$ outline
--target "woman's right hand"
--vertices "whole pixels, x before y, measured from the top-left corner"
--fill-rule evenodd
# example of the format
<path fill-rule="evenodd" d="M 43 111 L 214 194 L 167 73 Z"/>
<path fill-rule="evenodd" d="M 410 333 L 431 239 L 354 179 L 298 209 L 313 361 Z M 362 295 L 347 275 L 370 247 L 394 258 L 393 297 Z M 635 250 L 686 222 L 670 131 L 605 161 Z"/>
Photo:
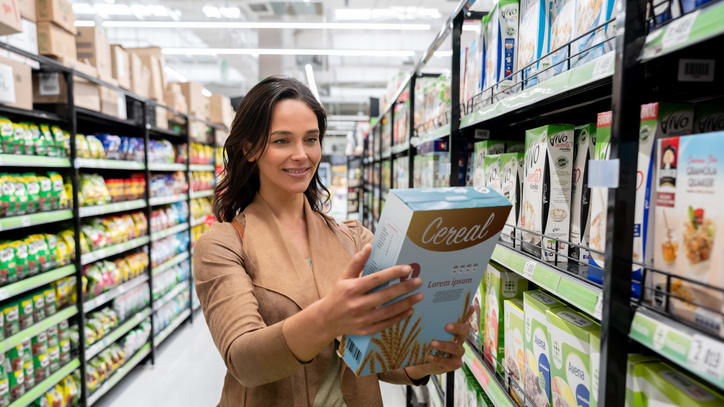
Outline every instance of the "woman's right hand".
<path fill-rule="evenodd" d="M 371 247 L 369 243 L 353 257 L 342 276 L 332 291 L 320 301 L 321 315 L 324 321 L 323 325 L 333 339 L 343 334 L 366 335 L 371 335 L 384 329 L 412 314 L 414 305 L 423 299 L 423 293 L 414 294 L 390 304 L 382 305 L 421 286 L 422 280 L 418 277 L 401 282 L 392 284 L 378 291 L 370 292 L 374 288 L 397 279 L 404 278 L 411 274 L 412 268 L 408 265 L 399 265 L 362 277 L 360 275 L 371 252 Z"/>

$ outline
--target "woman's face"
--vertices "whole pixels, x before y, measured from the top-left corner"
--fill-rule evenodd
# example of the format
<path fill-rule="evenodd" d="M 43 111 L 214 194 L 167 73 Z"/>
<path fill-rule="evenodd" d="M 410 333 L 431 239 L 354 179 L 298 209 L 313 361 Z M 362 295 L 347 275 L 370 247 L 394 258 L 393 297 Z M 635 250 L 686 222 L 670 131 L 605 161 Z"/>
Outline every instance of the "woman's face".
<path fill-rule="evenodd" d="M 273 188 L 290 194 L 303 193 L 307 188 L 316 170 L 321 158 L 321 146 L 319 138 L 320 134 L 316 115 L 303 101 L 287 99 L 276 104 L 272 112 L 272 117 L 268 142 L 265 150 L 258 160 L 258 165 L 260 177 L 260 185 L 262 189 Z"/>

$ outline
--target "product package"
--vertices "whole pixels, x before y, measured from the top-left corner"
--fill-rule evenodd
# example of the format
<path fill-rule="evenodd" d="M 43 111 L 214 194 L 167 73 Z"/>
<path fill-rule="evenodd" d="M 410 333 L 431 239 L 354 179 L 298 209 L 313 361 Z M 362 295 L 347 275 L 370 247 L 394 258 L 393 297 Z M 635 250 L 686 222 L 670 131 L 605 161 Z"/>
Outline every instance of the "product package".
<path fill-rule="evenodd" d="M 724 399 L 714 391 L 703 384 L 665 363 L 646 356 L 636 355 L 629 355 L 626 385 L 626 407 L 676 407 L 680 406 L 703 407 L 711 407 L 724 405 Z"/>
<path fill-rule="evenodd" d="M 520 7 L 519 45 L 518 58 L 518 66 L 523 69 L 523 74 L 524 86 L 527 87 L 540 83 L 540 79 L 536 76 L 540 68 L 540 63 L 536 61 L 548 52 L 548 9 L 547 0 L 521 0 Z"/>
<path fill-rule="evenodd" d="M 695 118 L 693 132 L 694 134 L 705 133 L 720 131 L 724 131 L 724 105 L 714 105 L 706 103 L 696 104 L 695 111 Z"/>
<path fill-rule="evenodd" d="M 521 207 L 521 227 L 550 237 L 544 238 L 532 233 L 523 233 L 523 249 L 546 261 L 567 262 L 568 244 L 558 243 L 556 239 L 563 241 L 569 241 L 572 173 L 573 169 L 574 126 L 566 125 L 549 125 L 526 131 L 525 173 L 524 178 L 523 203 Z M 544 249 L 541 253 L 541 244 Z"/>
<path fill-rule="evenodd" d="M 425 294 L 424 300 L 415 306 L 415 313 L 384 331 L 371 336 L 346 336 L 340 349 L 345 362 L 358 375 L 376 373 L 407 366 L 423 364 L 432 352 L 430 340 L 450 340 L 452 335 L 444 330 L 445 324 L 455 320 L 463 322 L 469 305 L 478 287 L 511 207 L 510 202 L 493 190 L 469 187 L 450 187 L 446 188 L 391 190 L 377 228 L 370 257 L 365 266 L 363 276 L 400 264 L 411 264 L 413 268 L 412 276 L 422 278 L 423 284 L 419 291 Z"/>
<path fill-rule="evenodd" d="M 519 298 L 513 298 L 504 300 L 504 319 L 505 323 L 504 327 L 505 331 L 504 350 L 505 356 L 504 363 L 505 371 L 509 379 L 516 384 L 510 386 L 513 396 L 520 405 L 525 398 L 524 389 L 523 375 L 525 363 L 525 351 L 524 334 L 525 330 L 524 307 L 523 301 Z"/>
<path fill-rule="evenodd" d="M 575 141 L 574 154 L 574 166 L 572 186 L 571 217 L 570 242 L 588 247 L 589 233 L 589 213 L 590 190 L 587 185 L 588 173 L 588 161 L 593 158 L 595 151 L 596 124 L 593 123 L 576 127 L 574 134 Z M 588 251 L 571 245 L 569 252 L 570 257 L 580 260 L 582 264 L 588 264 Z M 580 267 L 580 273 L 584 278 L 587 274 L 587 267 Z"/>
<path fill-rule="evenodd" d="M 590 406 L 592 393 L 592 361 L 591 336 L 600 337 L 600 327 L 594 322 L 567 307 L 556 309 L 548 309 L 546 313 L 548 318 L 551 341 L 552 379 L 551 385 L 552 395 L 552 402 L 554 406 Z"/>
<path fill-rule="evenodd" d="M 695 136 L 664 138 L 659 141 L 656 160 L 657 170 L 655 232 L 658 239 L 654 247 L 654 268 L 704 284 L 720 288 L 724 287 L 724 239 L 717 235 L 724 229 L 724 215 L 721 209 L 724 198 L 724 164 L 718 158 L 724 154 L 724 131 Z M 669 311 L 692 322 L 712 334 L 724 337 L 724 330 L 721 325 L 721 316 L 706 309 L 724 310 L 724 293 L 690 282 L 672 278 L 669 302 Z M 667 276 L 656 272 L 654 279 L 655 288 L 664 292 L 667 288 Z M 665 305 L 664 298 L 657 298 L 657 303 Z"/>
<path fill-rule="evenodd" d="M 485 288 L 484 283 L 485 278 L 484 275 L 479 284 L 472 302 L 473 314 L 470 320 L 470 334 L 469 338 L 475 345 L 476 349 L 482 349 L 482 345 L 484 338 L 484 318 L 483 320 L 485 304 L 484 303 Z"/>
<path fill-rule="evenodd" d="M 494 3 L 493 8 L 484 20 L 483 30 L 484 44 L 484 90 L 492 87 L 492 91 L 495 95 L 492 100 L 498 100 L 507 94 L 512 93 L 516 80 L 512 75 L 517 69 L 518 13 L 519 4 L 517 0 L 500 0 Z"/>
<path fill-rule="evenodd" d="M 551 68 L 541 74 L 543 80 L 544 80 L 567 70 L 568 66 L 569 48 L 563 46 L 571 41 L 576 17 L 576 0 L 549 0 L 547 4 L 549 8 L 548 17 L 549 23 L 547 27 L 548 33 L 548 50 L 544 50 L 544 53 L 550 52 L 552 54 L 542 60 L 541 69 Z M 564 47 L 557 51 L 555 50 Z"/>
<path fill-rule="evenodd" d="M 606 27 L 592 30 L 607 21 L 611 18 L 614 7 L 615 0 L 576 0 L 575 17 L 574 21 L 573 38 L 582 37 L 574 41 L 571 47 L 571 67 L 578 66 L 603 55 L 605 46 L 603 42 L 606 38 L 606 29 L 613 26 L 613 22 Z"/>
<path fill-rule="evenodd" d="M 606 231 L 608 196 L 608 189 L 604 188 L 590 188 L 589 245 L 591 249 L 604 253 L 606 249 Z M 612 124 L 612 111 L 604 112 L 598 114 L 597 119 L 596 140 L 594 152 L 594 160 L 608 160 L 610 156 L 611 124 Z M 594 251 L 589 254 L 588 264 L 589 264 L 587 276 L 589 280 L 601 283 L 603 279 L 604 255 Z"/>
<path fill-rule="evenodd" d="M 549 310 L 556 310 L 561 308 L 565 305 L 540 290 L 524 291 L 525 341 L 525 353 L 524 388 L 529 400 L 535 407 L 545 407 L 551 405 L 551 344 L 552 346 L 548 320 L 546 313 Z"/>
<path fill-rule="evenodd" d="M 494 190 L 499 193 L 501 193 L 501 182 L 500 159 L 500 154 L 495 154 L 493 155 L 486 155 L 483 159 L 483 169 L 485 176 L 485 186 Z"/>
<path fill-rule="evenodd" d="M 477 142 L 474 145 L 474 156 L 473 163 L 474 167 L 473 184 L 475 186 L 485 186 L 484 157 L 490 155 L 497 154 L 501 154 L 505 152 L 505 142 L 496 140 L 486 140 Z"/>
<path fill-rule="evenodd" d="M 483 352 L 492 365 L 497 367 L 498 372 L 503 372 L 504 349 L 505 340 L 504 333 L 505 322 L 503 308 L 503 300 L 517 298 L 522 299 L 522 293 L 528 289 L 528 281 L 519 275 L 493 264 L 488 264 L 485 276 L 485 326 L 484 330 L 485 338 Z"/>
<path fill-rule="evenodd" d="M 501 240 L 508 243 L 512 243 L 515 238 L 513 226 L 517 226 L 517 221 L 520 211 L 520 204 L 523 184 L 524 154 L 522 153 L 510 153 L 500 154 L 501 187 L 500 191 L 504 197 L 511 202 L 512 208 L 502 232 L 501 236 Z"/>

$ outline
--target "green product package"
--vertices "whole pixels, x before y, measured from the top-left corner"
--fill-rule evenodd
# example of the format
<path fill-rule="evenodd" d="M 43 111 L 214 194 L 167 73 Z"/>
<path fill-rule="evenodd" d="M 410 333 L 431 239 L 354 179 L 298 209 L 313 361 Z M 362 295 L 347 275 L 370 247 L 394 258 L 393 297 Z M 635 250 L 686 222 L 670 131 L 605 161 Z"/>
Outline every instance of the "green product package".
<path fill-rule="evenodd" d="M 34 292 L 33 295 L 33 312 L 34 320 L 37 322 L 44 320 L 46 316 L 45 311 L 45 297 L 43 292 Z"/>
<path fill-rule="evenodd" d="M 487 358 L 499 372 L 503 373 L 503 368 L 505 337 L 505 326 L 503 301 L 507 299 L 522 298 L 523 292 L 528 289 L 528 281 L 514 272 L 505 269 L 489 263 L 485 275 L 485 317 L 485 340 L 483 346 L 483 352 Z"/>
<path fill-rule="evenodd" d="M 501 189 L 501 182 L 500 159 L 500 154 L 491 154 L 483 157 L 483 167 L 485 182 L 485 186 L 494 190 L 502 194 Z"/>
<path fill-rule="evenodd" d="M 599 335 L 600 329 L 598 324 L 569 308 L 565 307 L 545 312 L 548 318 L 551 341 L 551 349 L 552 393 L 553 405 L 579 406 L 586 407 L 590 405 L 592 389 L 591 368 L 591 352 L 590 347 L 591 335 Z"/>
<path fill-rule="evenodd" d="M 48 343 L 49 348 L 56 347 L 59 345 L 59 340 L 57 326 L 55 325 L 51 325 L 46 332 L 47 333 L 47 337 Z"/>
<path fill-rule="evenodd" d="M 58 370 L 60 367 L 60 350 L 58 346 L 53 346 L 55 347 L 50 347 L 48 353 L 50 370 L 51 374 Z"/>
<path fill-rule="evenodd" d="M 530 401 L 537 407 L 551 406 L 551 339 L 548 327 L 549 326 L 546 311 L 561 308 L 564 304 L 540 290 L 533 290 L 524 292 L 525 342 L 524 389 Z"/>
<path fill-rule="evenodd" d="M 599 374 L 600 366 L 600 329 L 591 333 L 589 347 L 590 345 L 591 369 L 591 392 L 592 390 L 589 407 L 598 407 Z"/>
<path fill-rule="evenodd" d="M 53 187 L 51 178 L 49 176 L 41 174 L 37 174 L 36 177 L 38 181 L 39 185 L 38 202 L 40 211 L 45 211 L 54 209 L 53 202 Z"/>
<path fill-rule="evenodd" d="M 33 356 L 33 363 L 35 374 L 35 380 L 38 384 L 50 375 L 50 364 L 48 354 L 47 352 Z"/>
<path fill-rule="evenodd" d="M 720 406 L 724 405 L 724 398 L 708 387 L 691 377 L 663 362 L 657 361 L 633 360 L 629 358 L 629 369 L 627 373 L 627 407 L 647 407 L 651 406 L 661 407 L 676 406 L 699 407 Z"/>
<path fill-rule="evenodd" d="M 34 387 L 36 383 L 35 376 L 34 365 L 31 357 L 31 361 L 24 361 L 24 367 L 23 371 L 25 388 L 29 390 Z"/>
<path fill-rule="evenodd" d="M 23 345 L 19 344 L 8 350 L 5 356 L 7 360 L 6 361 L 6 369 L 9 371 L 15 371 L 22 370 L 24 362 Z"/>
<path fill-rule="evenodd" d="M 37 355 L 44 354 L 48 352 L 48 348 L 47 333 L 46 331 L 42 331 L 36 336 L 31 339 L 31 343 L 33 355 Z"/>
<path fill-rule="evenodd" d="M 57 312 L 56 295 L 56 290 L 51 287 L 44 290 L 45 312 L 46 316 L 51 316 Z"/>
<path fill-rule="evenodd" d="M 484 157 L 488 155 L 501 154 L 505 152 L 505 142 L 498 140 L 485 140 L 474 143 L 473 163 L 474 167 L 473 178 L 473 186 L 485 186 Z"/>
<path fill-rule="evenodd" d="M 28 154 L 26 151 L 26 141 L 25 128 L 23 124 L 19 123 L 13 123 L 13 141 L 12 141 L 14 148 L 14 154 Z"/>
<path fill-rule="evenodd" d="M 53 269 L 59 266 L 57 253 L 59 240 L 57 235 L 51 234 L 45 234 L 44 237 L 45 238 L 49 255 L 48 260 L 47 269 Z"/>
<path fill-rule="evenodd" d="M 50 262 L 50 254 L 48 250 L 47 242 L 43 234 L 35 234 L 30 236 L 25 240 L 28 246 L 29 257 L 34 259 L 35 265 L 34 269 L 31 270 L 31 274 L 36 274 L 41 271 L 46 271 Z"/>
<path fill-rule="evenodd" d="M 7 407 L 10 403 L 9 384 L 7 376 L 3 373 L 0 377 L 0 406 Z"/>
<path fill-rule="evenodd" d="M 29 200 L 28 199 L 27 186 L 22 177 L 16 174 L 11 175 L 14 186 L 15 202 L 16 214 L 19 215 L 26 214 L 28 211 Z"/>
<path fill-rule="evenodd" d="M 506 141 L 505 144 L 505 152 L 508 153 L 524 153 L 525 149 L 525 143 L 522 141 Z"/>
<path fill-rule="evenodd" d="M 13 139 L 14 139 L 14 127 L 12 121 L 6 117 L 0 117 L 0 153 L 11 154 L 15 154 Z"/>
<path fill-rule="evenodd" d="M 15 255 L 15 259 L 17 280 L 21 280 L 25 278 L 29 275 L 28 254 L 28 248 L 26 242 L 23 240 L 17 240 L 10 243 L 10 247 L 14 248 Z"/>
<path fill-rule="evenodd" d="M 504 352 L 505 354 L 504 365 L 507 376 L 516 384 L 510 386 L 513 397 L 520 403 L 524 399 L 523 388 L 523 375 L 525 364 L 525 351 L 524 334 L 525 330 L 524 307 L 522 299 L 518 298 L 513 298 L 504 300 L 504 319 L 505 341 Z"/>
<path fill-rule="evenodd" d="M 48 156 L 48 144 L 46 139 L 43 134 L 42 134 L 38 125 L 33 123 L 26 123 L 27 131 L 31 134 L 31 138 L 33 143 L 34 153 L 40 156 Z"/>
<path fill-rule="evenodd" d="M 33 173 L 26 173 L 21 176 L 22 180 L 26 185 L 28 201 L 27 213 L 33 213 L 37 212 L 40 200 L 40 183 L 38 177 Z"/>
<path fill-rule="evenodd" d="M 60 341 L 59 348 L 59 361 L 62 366 L 70 362 L 71 346 L 69 339 L 65 339 Z"/>
<path fill-rule="evenodd" d="M 12 302 L 5 305 L 3 309 L 4 318 L 5 322 L 4 327 L 5 337 L 7 338 L 16 334 L 20 331 L 19 318 L 19 302 Z"/>
<path fill-rule="evenodd" d="M 15 251 L 8 242 L 0 242 L 0 283 L 9 283 L 17 280 L 17 271 Z"/>
<path fill-rule="evenodd" d="M 57 157 L 61 156 L 60 152 L 58 148 L 54 137 L 48 124 L 40 124 L 39 127 L 40 133 L 44 139 L 47 146 L 47 155 L 51 157 Z"/>
<path fill-rule="evenodd" d="M 15 400 L 22 396 L 25 392 L 24 381 L 24 370 L 21 368 L 20 370 L 16 370 L 8 372 L 9 384 L 9 388 L 10 396 L 11 400 Z"/>
<path fill-rule="evenodd" d="M 484 325 L 482 317 L 484 314 L 483 310 L 484 308 L 484 276 L 479 284 L 472 302 L 473 312 L 470 322 L 470 339 L 475 345 L 476 349 L 481 349 L 483 336 L 482 331 Z"/>
<path fill-rule="evenodd" d="M 58 324 L 58 337 L 61 341 L 69 338 L 69 325 L 68 320 L 64 320 L 59 323 Z"/>
<path fill-rule="evenodd" d="M 33 299 L 32 295 L 28 295 L 21 298 L 19 302 L 19 326 L 21 330 L 27 329 L 34 324 L 33 311 L 34 313 L 33 304 Z"/>

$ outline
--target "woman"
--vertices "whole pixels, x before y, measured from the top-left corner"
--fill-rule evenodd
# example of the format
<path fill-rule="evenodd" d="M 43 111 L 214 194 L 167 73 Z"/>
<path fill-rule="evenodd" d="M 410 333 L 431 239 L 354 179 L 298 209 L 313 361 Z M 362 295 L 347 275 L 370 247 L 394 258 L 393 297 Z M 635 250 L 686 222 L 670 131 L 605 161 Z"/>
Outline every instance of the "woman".
<path fill-rule="evenodd" d="M 215 215 L 219 221 L 196 244 L 194 254 L 194 273 L 195 285 L 210 332 L 227 368 L 220 406 L 382 406 L 378 379 L 397 384 L 425 384 L 429 375 L 451 371 L 461 366 L 462 342 L 468 333 L 467 324 L 448 324 L 447 330 L 457 336 L 454 342 L 434 342 L 432 347 L 448 353 L 450 357 L 431 357 L 428 364 L 358 378 L 335 353 L 335 341 L 345 334 L 369 335 L 378 332 L 411 314 L 413 305 L 423 298 L 419 293 L 385 306 L 380 306 L 421 286 L 421 280 L 415 277 L 373 293 L 371 289 L 389 281 L 407 277 L 411 271 L 410 265 L 396 266 L 365 277 L 359 277 L 371 250 L 372 234 L 354 220 L 340 224 L 321 213 L 323 195 L 328 195 L 317 174 L 326 122 L 325 112 L 307 87 L 293 79 L 271 77 L 261 82 L 248 92 L 238 110 L 225 146 L 225 176 L 216 187 Z"/>

